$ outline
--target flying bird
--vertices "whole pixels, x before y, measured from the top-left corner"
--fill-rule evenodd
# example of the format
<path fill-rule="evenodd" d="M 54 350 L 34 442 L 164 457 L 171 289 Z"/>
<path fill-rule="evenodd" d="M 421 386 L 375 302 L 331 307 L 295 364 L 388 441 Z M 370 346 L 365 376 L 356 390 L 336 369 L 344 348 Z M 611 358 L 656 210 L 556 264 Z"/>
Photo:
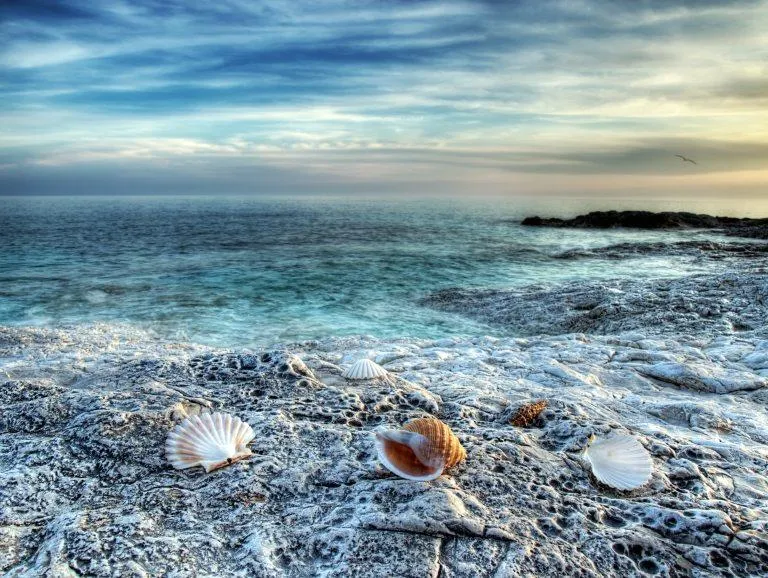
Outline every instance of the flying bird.
<path fill-rule="evenodd" d="M 681 160 L 685 162 L 689 162 L 694 164 L 697 165 L 696 161 L 693 160 L 683 156 L 683 155 L 676 154 L 675 156 L 680 158 Z"/>

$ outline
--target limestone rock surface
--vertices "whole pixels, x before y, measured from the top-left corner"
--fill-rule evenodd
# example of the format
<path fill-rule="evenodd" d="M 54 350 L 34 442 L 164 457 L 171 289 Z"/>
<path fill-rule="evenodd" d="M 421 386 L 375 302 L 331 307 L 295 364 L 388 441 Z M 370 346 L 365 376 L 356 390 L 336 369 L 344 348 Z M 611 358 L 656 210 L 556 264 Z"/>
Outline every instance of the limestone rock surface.
<path fill-rule="evenodd" d="M 576 332 L 595 334 L 612 334 L 629 331 L 638 331 L 648 336 L 697 334 L 706 336 L 750 334 L 768 337 L 768 273 L 762 269 L 744 270 L 735 269 L 718 275 L 696 275 L 673 279 L 587 282 L 559 286 L 535 285 L 503 290 L 483 290 L 456 288 L 443 289 L 426 296 L 422 301 L 426 306 L 462 314 L 492 325 L 499 326 L 518 335 L 556 334 Z"/>
<path fill-rule="evenodd" d="M 415 577 L 534 576 L 764 576 L 768 574 L 768 389 L 731 387 L 714 394 L 696 385 L 706 382 L 702 367 L 720 383 L 761 384 L 767 342 L 753 336 L 659 339 L 636 332 L 605 336 L 570 334 L 551 337 L 420 340 L 333 339 L 285 345 L 264 351 L 216 351 L 205 347 L 160 341 L 128 327 L 90 326 L 55 330 L 2 328 L 0 334 L 0 570 L 4 576 L 411 576 Z M 449 424 L 468 452 L 467 460 L 434 482 L 409 482 L 389 474 L 376 460 L 373 429 L 432 414 Z M 252 458 L 207 474 L 200 468 L 176 471 L 166 461 L 162 451 L 167 432 L 186 415 L 210 409 L 232 412 L 248 422 L 256 432 Z M 598 485 L 579 456 L 589 436 L 613 430 L 632 433 L 653 455 L 654 471 L 650 484 L 629 494 Z M 394 376 L 391 383 L 350 383 L 340 377 L 345 360 L 371 354 Z M 549 402 L 535 424 L 523 430 L 508 423 L 520 404 L 542 399 Z M 672 363 L 689 369 L 697 378 L 673 379 Z"/>

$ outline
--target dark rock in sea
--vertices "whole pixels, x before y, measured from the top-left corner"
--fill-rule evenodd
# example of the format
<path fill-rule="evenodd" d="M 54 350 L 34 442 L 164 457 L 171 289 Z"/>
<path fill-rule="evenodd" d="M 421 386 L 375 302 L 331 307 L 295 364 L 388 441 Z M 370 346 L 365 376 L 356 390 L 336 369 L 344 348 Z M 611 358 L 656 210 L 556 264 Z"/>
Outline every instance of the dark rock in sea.
<path fill-rule="evenodd" d="M 764 223 L 751 225 L 746 224 L 726 230 L 726 235 L 752 238 L 757 239 L 768 239 L 768 225 Z"/>
<path fill-rule="evenodd" d="M 597 211 L 569 219 L 533 217 L 525 218 L 521 224 L 525 226 L 589 228 L 605 229 L 619 227 L 645 229 L 683 229 L 687 228 L 710 229 L 722 229 L 727 235 L 756 238 L 768 238 L 768 219 L 757 219 L 721 217 L 683 212 L 616 211 Z"/>

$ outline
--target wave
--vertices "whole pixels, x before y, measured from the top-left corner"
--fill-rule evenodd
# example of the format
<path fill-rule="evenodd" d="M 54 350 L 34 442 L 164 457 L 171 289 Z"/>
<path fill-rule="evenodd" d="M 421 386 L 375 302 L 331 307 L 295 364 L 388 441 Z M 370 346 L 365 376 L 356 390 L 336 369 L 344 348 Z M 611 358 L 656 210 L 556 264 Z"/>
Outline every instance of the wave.
<path fill-rule="evenodd" d="M 586 258 L 592 258 L 618 260 L 636 257 L 660 255 L 665 257 L 680 256 L 704 257 L 713 259 L 736 258 L 763 258 L 768 257 L 768 244 L 756 242 L 750 243 L 733 243 L 703 240 L 693 241 L 663 242 L 621 243 L 595 248 L 575 248 L 552 254 L 552 258 L 566 260 L 572 260 Z"/>

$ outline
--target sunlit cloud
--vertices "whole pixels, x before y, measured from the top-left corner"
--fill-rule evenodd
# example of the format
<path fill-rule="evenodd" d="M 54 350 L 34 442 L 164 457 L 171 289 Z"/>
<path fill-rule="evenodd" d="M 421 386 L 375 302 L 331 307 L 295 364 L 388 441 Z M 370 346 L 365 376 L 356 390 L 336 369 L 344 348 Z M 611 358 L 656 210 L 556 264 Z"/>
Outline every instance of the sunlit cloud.
<path fill-rule="evenodd" d="M 223 182 L 231 192 L 269 192 L 274 189 L 423 191 L 428 186 L 457 193 L 475 190 L 474 183 L 485 183 L 496 192 L 580 193 L 616 185 L 621 176 L 632 177 L 648 194 L 691 192 L 710 182 L 721 188 L 729 177 L 745 195 L 766 190 L 768 166 L 768 4 L 764 1 L 700 2 L 613 2 L 593 0 L 528 3 L 466 2 L 249 2 L 232 0 L 210 4 L 70 0 L 61 2 L 33 1 L 0 7 L 0 31 L 5 41 L 0 49 L 0 91 L 5 105 L 0 112 L 0 191 L 14 193 L 59 191 L 61 179 L 71 179 L 89 192 L 115 188 L 118 179 L 140 186 L 215 192 Z M 696 173 L 674 161 L 677 151 L 699 159 Z M 121 171 L 144 171 L 141 180 Z"/>

